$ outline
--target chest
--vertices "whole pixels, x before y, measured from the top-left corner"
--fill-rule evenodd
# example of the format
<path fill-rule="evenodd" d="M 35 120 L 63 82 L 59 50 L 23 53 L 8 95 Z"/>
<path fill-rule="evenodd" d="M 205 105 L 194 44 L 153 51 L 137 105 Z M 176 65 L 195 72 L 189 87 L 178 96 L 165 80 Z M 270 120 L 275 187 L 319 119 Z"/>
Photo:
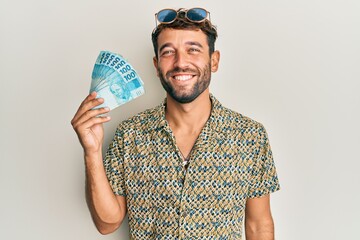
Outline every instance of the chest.
<path fill-rule="evenodd" d="M 223 140 L 200 135 L 196 141 L 188 167 L 185 170 L 179 150 L 172 139 L 167 136 L 160 135 L 145 139 L 138 139 L 135 145 L 125 142 L 124 169 L 124 181 L 130 207 L 129 212 L 130 218 L 143 219 L 145 214 L 149 217 L 143 221 L 149 221 L 149 226 L 154 223 L 155 219 L 170 219 L 177 223 L 196 215 L 204 218 L 209 223 L 218 223 L 220 227 L 229 228 L 229 223 L 223 220 L 236 219 L 242 220 L 241 216 L 244 211 L 251 175 L 250 161 L 252 152 L 243 152 L 240 142 L 233 139 Z M 214 225 L 203 225 L 209 229 L 213 229 Z"/>
<path fill-rule="evenodd" d="M 131 148 L 125 150 L 125 170 L 128 182 L 129 183 L 143 186 L 145 188 L 150 187 L 154 187 L 170 194 L 174 191 L 182 191 L 184 187 L 193 189 L 198 188 L 208 192 L 219 191 L 236 190 L 236 185 L 246 186 L 251 172 L 252 157 L 253 153 L 243 149 L 240 143 L 233 139 L 221 140 L 194 135 L 180 136 L 175 140 L 167 135 L 160 135 L 145 139 L 137 139 L 135 146 L 131 144 Z M 186 156 L 191 153 L 188 165 L 185 167 L 183 163 L 183 155 Z"/>
<path fill-rule="evenodd" d="M 178 133 L 177 135 L 176 132 L 174 137 L 175 141 L 175 144 L 177 148 L 180 152 L 183 158 L 183 160 L 189 160 L 191 156 L 192 149 L 194 148 L 198 137 L 198 133 L 188 134 L 182 134 Z"/>

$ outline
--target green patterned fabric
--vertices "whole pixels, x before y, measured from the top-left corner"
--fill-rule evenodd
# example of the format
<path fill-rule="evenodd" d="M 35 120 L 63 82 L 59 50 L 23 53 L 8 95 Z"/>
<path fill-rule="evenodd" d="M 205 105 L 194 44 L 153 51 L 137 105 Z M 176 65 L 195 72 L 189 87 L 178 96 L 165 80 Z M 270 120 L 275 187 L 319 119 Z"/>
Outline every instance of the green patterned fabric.
<path fill-rule="evenodd" d="M 116 130 L 115 136 L 104 158 L 104 164 L 109 181 L 115 194 L 126 196 L 131 239 L 241 239 L 246 201 L 249 198 L 259 197 L 279 190 L 279 183 L 267 134 L 262 124 L 222 106 L 214 96 L 210 95 L 212 103 L 212 111 L 195 144 L 186 171 L 183 165 L 183 160 L 179 149 L 176 145 L 175 138 L 165 118 L 165 106 L 166 100 L 160 105 L 152 109 L 147 110 L 121 123 Z"/>

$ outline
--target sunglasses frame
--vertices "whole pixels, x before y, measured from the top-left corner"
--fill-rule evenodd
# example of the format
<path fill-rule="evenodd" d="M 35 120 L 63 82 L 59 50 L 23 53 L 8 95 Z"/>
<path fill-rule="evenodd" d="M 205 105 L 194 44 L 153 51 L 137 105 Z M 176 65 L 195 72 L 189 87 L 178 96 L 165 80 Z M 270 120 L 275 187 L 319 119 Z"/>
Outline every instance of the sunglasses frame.
<path fill-rule="evenodd" d="M 158 24 L 158 23 L 163 24 L 169 24 L 173 22 L 178 18 L 178 15 L 180 12 L 184 12 L 185 14 L 185 18 L 192 22 L 199 23 L 205 21 L 208 17 L 208 21 L 211 23 L 210 14 L 210 12 L 203 8 L 199 7 L 193 7 L 195 8 L 186 9 L 182 8 L 178 10 L 173 9 L 169 8 L 166 8 L 161 10 L 155 14 L 155 24 L 157 28 Z M 195 9 L 200 9 L 205 11 L 206 13 L 206 17 L 205 15 L 204 19 L 197 21 L 190 19 L 187 14 L 189 10 L 193 10 Z M 167 22 L 160 21 L 158 17 L 159 13 L 165 10 L 170 10 L 175 12 L 176 13 L 176 17 L 171 21 Z"/>

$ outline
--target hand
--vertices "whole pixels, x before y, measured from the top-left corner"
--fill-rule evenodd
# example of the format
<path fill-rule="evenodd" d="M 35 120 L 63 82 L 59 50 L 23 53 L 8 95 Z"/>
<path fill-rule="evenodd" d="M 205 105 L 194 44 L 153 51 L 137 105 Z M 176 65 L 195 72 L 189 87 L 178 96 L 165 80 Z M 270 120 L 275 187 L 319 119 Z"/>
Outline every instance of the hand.
<path fill-rule="evenodd" d="M 80 142 L 84 150 L 85 154 L 100 153 L 104 136 L 103 123 L 110 121 L 110 116 L 97 116 L 111 111 L 107 108 L 91 109 L 103 103 L 105 99 L 99 98 L 96 99 L 96 92 L 93 92 L 87 96 L 81 104 L 74 117 L 71 122 L 74 129 L 78 136 Z"/>

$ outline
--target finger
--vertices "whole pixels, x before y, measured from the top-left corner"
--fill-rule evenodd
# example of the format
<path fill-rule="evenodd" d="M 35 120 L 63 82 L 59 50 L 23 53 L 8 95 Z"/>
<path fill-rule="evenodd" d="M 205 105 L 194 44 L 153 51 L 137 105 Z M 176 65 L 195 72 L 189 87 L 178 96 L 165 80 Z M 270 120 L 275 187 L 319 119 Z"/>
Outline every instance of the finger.
<path fill-rule="evenodd" d="M 81 103 L 78 110 L 84 106 L 84 105 L 90 101 L 94 100 L 95 98 L 96 100 L 97 92 L 94 91 L 90 93 Z"/>
<path fill-rule="evenodd" d="M 91 100 L 95 99 L 97 94 L 94 90 L 93 92 L 92 92 L 82 101 L 73 118 L 71 121 L 71 123 L 72 125 L 75 120 L 76 122 L 76 119 L 80 116 L 78 115 L 82 115 L 82 113 L 80 113 L 81 108 L 85 105 L 84 104 Z"/>
<path fill-rule="evenodd" d="M 101 124 L 107 122 L 111 120 L 111 117 L 109 116 L 101 116 L 97 117 L 91 118 L 83 123 L 82 126 L 84 129 L 88 129 L 94 126 L 94 125 Z"/>
<path fill-rule="evenodd" d="M 111 110 L 107 107 L 103 107 L 105 108 L 101 108 L 89 110 L 79 117 L 76 121 L 73 126 L 75 128 L 80 125 L 92 118 L 101 117 L 103 116 L 99 116 L 97 115 L 104 114 L 110 111 Z"/>
<path fill-rule="evenodd" d="M 104 99 L 102 98 L 98 98 L 90 101 L 83 105 L 83 106 L 79 111 L 78 118 L 80 118 L 84 115 L 86 114 L 93 113 L 93 111 L 97 112 L 94 110 L 109 109 L 106 107 L 93 109 L 104 103 Z"/>
<path fill-rule="evenodd" d="M 79 108 L 85 104 L 86 103 L 96 98 L 97 94 L 98 93 L 94 91 L 92 92 L 84 99 L 80 105 L 80 106 Z"/>
<path fill-rule="evenodd" d="M 81 105 L 80 106 L 73 119 L 73 122 L 76 122 L 82 115 L 91 110 L 95 107 L 100 105 L 105 102 L 103 98 L 95 98 L 97 99 L 92 99 Z"/>

